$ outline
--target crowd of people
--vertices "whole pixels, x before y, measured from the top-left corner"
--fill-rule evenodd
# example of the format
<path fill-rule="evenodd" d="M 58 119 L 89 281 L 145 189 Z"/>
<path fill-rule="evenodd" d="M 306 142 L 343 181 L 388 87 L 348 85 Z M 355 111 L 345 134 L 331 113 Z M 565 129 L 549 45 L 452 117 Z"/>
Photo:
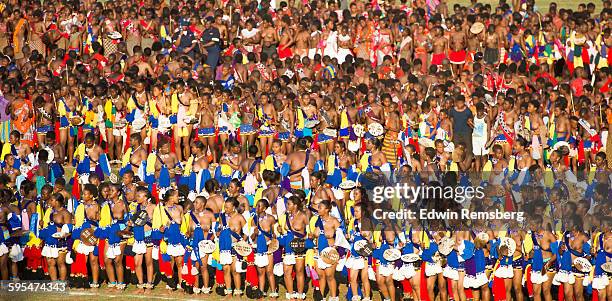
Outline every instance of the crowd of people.
<path fill-rule="evenodd" d="M 610 172 L 612 107 L 609 102 L 612 79 L 607 53 L 612 45 L 611 2 L 575 3 L 575 7 L 538 7 L 533 0 L 501 0 L 494 6 L 472 0 L 470 5 L 449 7 L 445 0 L 355 1 L 262 1 L 209 0 L 180 1 L 0 0 L 0 162 L 0 278 L 66 281 L 74 288 L 121 290 L 134 285 L 139 294 L 162 290 L 289 300 L 333 300 L 409 299 L 416 300 L 612 300 L 612 196 Z M 371 202 L 373 188 L 397 184 L 428 187 L 484 187 L 485 194 L 461 202 L 445 197 L 390 197 L 380 204 Z M 525 220 L 379 219 L 373 211 L 424 210 L 526 212 Z"/>

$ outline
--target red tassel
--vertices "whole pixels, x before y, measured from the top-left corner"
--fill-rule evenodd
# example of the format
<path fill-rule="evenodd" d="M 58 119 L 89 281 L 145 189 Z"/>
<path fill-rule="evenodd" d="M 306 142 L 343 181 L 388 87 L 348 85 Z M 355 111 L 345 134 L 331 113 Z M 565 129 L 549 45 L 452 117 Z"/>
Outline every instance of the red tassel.
<path fill-rule="evenodd" d="M 135 261 L 134 256 L 125 255 L 126 268 L 130 271 L 135 272 Z"/>
<path fill-rule="evenodd" d="M 532 267 L 530 263 L 526 268 L 525 271 L 526 286 L 527 288 L 529 297 L 533 297 L 534 293 L 533 292 L 533 284 L 531 280 L 531 275 Z"/>
<path fill-rule="evenodd" d="M 448 278 L 446 278 L 447 286 L 447 292 L 448 296 L 453 296 L 452 285 L 452 280 Z M 450 297 L 449 298 L 450 300 Z"/>
<path fill-rule="evenodd" d="M 126 141 L 124 149 L 124 153 L 126 153 L 130 147 L 130 144 L 131 128 L 128 124 L 126 131 Z"/>
<path fill-rule="evenodd" d="M 578 162 L 582 164 L 583 163 L 585 162 L 585 156 L 584 141 L 582 140 L 580 140 L 578 147 Z"/>
<path fill-rule="evenodd" d="M 592 141 L 591 152 L 592 153 L 597 153 L 602 145 L 601 138 L 598 133 L 594 136 L 591 136 L 590 140 Z"/>
<path fill-rule="evenodd" d="M 76 255 L 75 259 L 72 265 L 71 266 L 71 276 L 82 277 L 86 277 L 88 273 L 86 264 L 87 262 L 87 258 L 85 254 L 82 254 L 77 252 Z"/>
<path fill-rule="evenodd" d="M 493 287 L 492 291 L 493 295 L 495 301 L 505 301 L 506 299 L 506 295 L 505 284 L 504 279 L 496 277 L 494 277 L 493 282 Z"/>
<path fill-rule="evenodd" d="M 26 260 L 26 269 L 31 270 L 32 270 L 33 263 L 31 251 L 31 247 L 26 247 L 23 251 L 23 255 Z"/>
<path fill-rule="evenodd" d="M 364 138 L 362 138 L 361 141 L 361 153 L 363 153 L 367 150 L 366 147 L 366 143 Z"/>
<path fill-rule="evenodd" d="M 570 161 L 569 156 L 564 156 L 564 162 L 567 168 L 568 167 L 570 166 Z"/>
<path fill-rule="evenodd" d="M 318 134 L 314 134 L 313 137 L 313 150 L 319 150 L 320 147 L 318 141 Z"/>
<path fill-rule="evenodd" d="M 590 64 L 590 57 L 588 51 L 586 47 L 582 47 L 582 51 L 581 55 L 583 62 L 583 63 L 585 66 Z"/>
<path fill-rule="evenodd" d="M 77 136 L 78 142 L 84 141 L 83 140 L 84 135 L 83 131 L 83 127 L 81 126 L 79 127 L 78 128 Z"/>
<path fill-rule="evenodd" d="M 38 135 L 35 131 L 33 137 L 32 141 L 33 139 L 33 143 L 36 147 L 37 146 L 39 145 L 38 136 Z"/>
<path fill-rule="evenodd" d="M 247 284 L 253 287 L 258 287 L 258 279 L 257 270 L 254 264 L 254 254 L 252 251 L 247 257 L 247 261 L 246 278 L 245 280 Z"/>
<path fill-rule="evenodd" d="M 415 150 L 415 153 L 419 153 L 420 148 L 419 147 L 418 143 L 418 139 L 413 138 L 409 138 L 409 144 L 413 145 Z"/>
<path fill-rule="evenodd" d="M 599 301 L 598 292 L 598 290 L 594 289 L 593 290 L 592 297 L 592 301 Z"/>
<path fill-rule="evenodd" d="M 467 300 L 473 299 L 473 290 L 471 289 L 465 289 L 466 298 L 469 299 Z"/>
<path fill-rule="evenodd" d="M 319 278 L 318 274 L 314 268 L 312 268 L 310 269 L 312 282 L 313 288 L 315 288 L 319 289 L 320 287 Z M 317 276 L 316 277 L 312 276 L 313 274 Z"/>
<path fill-rule="evenodd" d="M 561 284 L 558 289 L 558 299 L 556 300 L 560 301 L 564 301 L 565 300 L 564 293 L 564 284 Z"/>
<path fill-rule="evenodd" d="M 176 153 L 176 149 L 175 136 L 174 136 L 176 132 L 176 130 L 174 129 L 172 129 L 171 134 L 171 140 L 170 138 L 171 146 L 171 151 L 174 153 Z"/>
<path fill-rule="evenodd" d="M 214 138 L 215 136 L 214 144 L 218 144 L 219 142 L 219 129 L 217 128 L 215 128 L 215 134 Z"/>
<path fill-rule="evenodd" d="M 192 287 L 195 285 L 195 280 L 197 276 L 198 275 L 192 275 L 192 270 L 196 268 L 194 267 L 193 266 L 190 256 L 185 263 L 184 261 L 184 263 L 187 267 L 187 273 L 182 273 L 182 278 L 185 282 L 188 285 Z"/>
<path fill-rule="evenodd" d="M 240 135 L 240 129 L 239 127 L 236 131 L 236 141 L 240 143 L 242 143 L 242 139 Z"/>
<path fill-rule="evenodd" d="M 215 272 L 215 278 L 218 285 L 223 286 L 225 285 L 224 276 L 223 271 L 218 269 L 216 269 Z"/>
<path fill-rule="evenodd" d="M 46 260 L 44 259 L 46 258 L 42 258 L 42 268 L 45 275 L 48 275 L 48 265 Z"/>
<path fill-rule="evenodd" d="M 155 183 L 153 183 L 152 186 L 152 191 L 151 191 L 153 199 L 157 202 L 156 203 L 157 205 L 159 202 L 159 192 L 157 188 L 157 184 Z"/>
<path fill-rule="evenodd" d="M 405 279 L 401 281 L 401 283 L 403 290 L 404 293 L 411 295 L 413 291 L 409 281 L 408 279 Z"/>
<path fill-rule="evenodd" d="M 32 270 L 36 271 L 37 270 L 41 268 L 42 268 L 43 262 L 45 261 L 43 257 L 42 256 L 42 248 L 35 246 L 31 247 L 32 266 Z"/>
<path fill-rule="evenodd" d="M 161 250 L 159 250 L 159 269 L 162 274 L 170 278 L 173 276 L 173 269 L 171 265 L 171 262 L 169 261 L 164 260 L 163 257 Z"/>
<path fill-rule="evenodd" d="M 57 121 L 56 120 L 54 129 L 56 136 L 56 143 L 60 143 L 60 123 L 61 122 Z"/>
<path fill-rule="evenodd" d="M 102 270 L 105 270 L 105 261 L 104 263 L 105 256 L 105 252 L 106 240 L 104 239 L 99 239 L 98 242 L 98 259 L 99 265 Z"/>
<path fill-rule="evenodd" d="M 200 141 L 199 140 L 198 131 L 195 127 L 192 131 L 192 142 Z"/>
<path fill-rule="evenodd" d="M 374 272 L 376 273 L 378 268 L 377 260 L 374 258 L 372 258 L 371 265 Z"/>
<path fill-rule="evenodd" d="M 421 266 L 420 275 L 421 273 L 420 286 L 420 290 L 421 300 L 424 301 L 430 301 L 431 299 L 429 295 L 428 296 L 427 283 L 427 278 L 425 274 L 425 262 L 423 262 Z"/>
<path fill-rule="evenodd" d="M 511 192 L 507 191 L 505 195 L 505 211 L 509 212 L 514 211 L 513 201 L 512 199 Z"/>
<path fill-rule="evenodd" d="M 80 200 L 80 190 L 78 178 L 78 174 L 76 171 L 73 179 L 72 190 L 72 196 L 75 197 L 76 200 Z"/>

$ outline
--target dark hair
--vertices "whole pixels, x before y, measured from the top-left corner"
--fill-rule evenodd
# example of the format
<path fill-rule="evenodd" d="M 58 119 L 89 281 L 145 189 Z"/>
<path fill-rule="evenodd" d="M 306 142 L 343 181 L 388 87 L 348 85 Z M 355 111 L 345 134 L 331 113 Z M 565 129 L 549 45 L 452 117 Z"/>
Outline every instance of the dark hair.
<path fill-rule="evenodd" d="M 240 204 L 237 198 L 235 197 L 228 197 L 225 201 L 227 204 L 228 202 L 232 204 L 234 208 L 238 208 Z"/>
<path fill-rule="evenodd" d="M 375 147 L 376 149 L 380 149 L 382 146 L 382 141 L 380 139 L 376 138 L 371 138 L 370 141 Z"/>
<path fill-rule="evenodd" d="M 329 200 L 322 200 L 320 203 L 320 205 L 323 205 L 326 209 L 330 210 L 332 207 L 331 201 Z"/>
<path fill-rule="evenodd" d="M 297 207 L 301 209 L 302 207 L 302 199 L 296 195 L 293 195 L 287 199 L 287 201 L 292 203 L 296 205 Z"/>
<path fill-rule="evenodd" d="M 220 185 L 219 182 L 215 179 L 210 179 L 205 182 L 205 189 L 209 194 L 217 191 L 220 189 Z"/>
<path fill-rule="evenodd" d="M 327 177 L 327 171 L 321 170 L 314 172 L 311 175 L 311 176 L 316 178 L 322 182 L 326 182 L 325 181 Z"/>
<path fill-rule="evenodd" d="M 268 208 L 270 205 L 269 201 L 265 198 L 261 198 L 257 203 L 259 206 L 259 204 L 263 204 L 265 208 Z"/>
<path fill-rule="evenodd" d="M 85 184 L 83 189 L 85 190 L 83 191 L 87 191 L 91 194 L 95 196 L 99 195 L 98 194 L 98 190 L 96 186 L 92 184 Z"/>
<path fill-rule="evenodd" d="M 163 197 L 164 202 L 167 202 L 171 196 L 175 194 L 175 193 L 178 194 L 178 190 L 172 189 L 168 189 L 170 190 L 166 191 Z"/>
<path fill-rule="evenodd" d="M 21 183 L 20 187 L 24 192 L 26 195 L 33 191 L 36 192 L 36 187 L 35 183 L 29 180 L 25 180 Z"/>
<path fill-rule="evenodd" d="M 65 202 L 65 198 L 64 198 L 63 194 L 62 194 L 58 192 L 51 195 L 51 198 L 56 201 L 58 202 L 63 206 Z"/>
<path fill-rule="evenodd" d="M 248 151 L 249 155 L 256 156 L 259 150 L 257 146 L 255 145 L 251 145 L 248 147 Z"/>
<path fill-rule="evenodd" d="M 228 139 L 227 145 L 228 143 L 228 148 L 236 147 L 240 147 L 240 143 L 235 139 L 230 139 L 229 141 Z"/>
<path fill-rule="evenodd" d="M 143 192 L 146 194 L 148 199 L 152 198 L 151 197 L 151 193 L 150 191 L 147 187 L 141 186 L 137 186 L 135 190 L 136 193 Z"/>

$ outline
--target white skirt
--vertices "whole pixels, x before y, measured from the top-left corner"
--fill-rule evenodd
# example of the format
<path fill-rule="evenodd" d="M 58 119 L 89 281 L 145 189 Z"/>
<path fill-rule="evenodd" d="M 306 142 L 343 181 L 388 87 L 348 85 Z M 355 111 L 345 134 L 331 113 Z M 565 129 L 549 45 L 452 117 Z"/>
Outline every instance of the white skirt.
<path fill-rule="evenodd" d="M 319 257 L 318 259 L 317 257 L 317 267 L 320 269 L 324 270 L 331 267 L 332 266 L 328 264 L 323 261 L 323 259 Z"/>
<path fill-rule="evenodd" d="M 256 254 L 254 260 L 255 265 L 260 268 L 263 268 L 268 266 L 269 264 L 269 259 L 267 254 Z"/>
<path fill-rule="evenodd" d="M 136 243 L 135 241 L 132 247 L 132 251 L 136 254 L 145 254 L 146 252 L 146 243 L 143 241 L 137 241 Z"/>
<path fill-rule="evenodd" d="M 369 280 L 374 281 L 376 281 L 376 275 L 372 267 L 368 267 L 368 276 Z"/>
<path fill-rule="evenodd" d="M 487 284 L 488 283 L 488 279 L 485 273 L 481 272 L 476 274 L 478 275 L 474 276 L 468 275 L 465 276 L 463 286 L 464 284 L 464 288 L 470 288 L 477 289 Z"/>
<path fill-rule="evenodd" d="M 561 270 L 556 273 L 553 279 L 553 284 L 558 285 L 562 283 L 573 284 L 575 283 L 575 276 L 570 272 Z"/>
<path fill-rule="evenodd" d="M 238 273 L 242 273 L 246 272 L 246 269 L 243 268 L 242 263 L 241 261 L 237 260 L 234 265 L 235 267 L 236 272 Z"/>
<path fill-rule="evenodd" d="M 545 272 L 544 274 L 543 274 L 538 271 L 531 271 L 531 280 L 532 284 L 541 284 L 545 283 L 549 279 Z"/>
<path fill-rule="evenodd" d="M 6 245 L 2 242 L 1 244 L 0 242 L 0 256 L 2 256 L 8 253 L 9 253 L 9 251 Z"/>
<path fill-rule="evenodd" d="M 347 259 L 345 258 L 347 257 L 341 257 L 338 261 L 337 265 L 336 266 L 336 271 L 338 272 L 342 272 L 346 264 Z"/>
<path fill-rule="evenodd" d="M 185 249 L 182 245 L 178 244 L 176 245 L 168 245 L 167 247 L 166 254 L 167 254 L 174 257 L 183 256 L 185 253 Z"/>
<path fill-rule="evenodd" d="M 15 244 L 15 245 L 12 246 L 10 251 L 9 254 L 9 258 L 12 260 L 10 261 L 17 262 L 22 261 L 24 258 L 23 254 L 23 250 L 20 245 Z"/>
<path fill-rule="evenodd" d="M 114 244 L 116 245 L 110 245 L 107 250 L 105 254 L 108 259 L 113 259 L 120 255 L 121 255 L 121 249 L 119 244 Z"/>
<path fill-rule="evenodd" d="M 404 278 L 405 279 L 409 279 L 417 275 L 416 271 L 413 264 L 411 263 L 404 263 L 400 269 L 400 274 L 401 272 Z"/>
<path fill-rule="evenodd" d="M 283 276 L 284 272 L 284 268 L 282 263 L 276 263 L 273 268 L 273 274 L 278 277 Z"/>
<path fill-rule="evenodd" d="M 438 263 L 434 263 L 426 262 L 425 267 L 425 275 L 428 277 L 434 276 L 439 274 L 443 272 L 442 268 Z"/>
<path fill-rule="evenodd" d="M 95 250 L 95 246 L 90 246 L 83 244 L 85 243 L 80 242 L 77 246 L 76 248 L 76 252 L 80 254 L 88 255 L 94 251 Z"/>
<path fill-rule="evenodd" d="M 458 270 L 448 266 L 447 266 L 443 268 L 443 276 L 452 280 L 457 281 L 459 280 L 459 275 Z"/>
<path fill-rule="evenodd" d="M 283 264 L 286 265 L 295 265 L 296 263 L 296 258 L 295 254 L 289 253 L 291 254 L 284 254 L 283 259 Z"/>
<path fill-rule="evenodd" d="M 514 276 L 513 267 L 510 265 L 506 265 L 508 266 L 502 266 L 498 267 L 494 274 L 496 276 L 495 277 L 507 279 L 509 278 L 513 278 Z"/>
<path fill-rule="evenodd" d="M 57 247 L 45 245 L 42 250 L 41 253 L 42 256 L 48 258 L 58 258 L 59 256 L 59 250 Z"/>
<path fill-rule="evenodd" d="M 401 281 L 405 279 L 404 275 L 401 271 L 401 266 L 400 268 L 396 267 L 395 266 L 392 276 L 393 280 L 397 281 Z"/>
<path fill-rule="evenodd" d="M 592 287 L 593 289 L 602 290 L 606 289 L 606 288 L 609 284 L 609 278 L 605 275 L 599 275 L 595 277 L 594 276 L 592 283 Z"/>
<path fill-rule="evenodd" d="M 345 265 L 348 269 L 357 270 L 361 270 L 365 268 L 366 266 L 366 261 L 364 258 L 360 257 L 356 257 L 350 256 L 347 260 Z"/>
<path fill-rule="evenodd" d="M 388 264 L 386 265 L 381 265 L 377 268 L 379 268 L 379 274 L 384 277 L 386 277 L 392 275 L 394 271 L 394 267 L 392 264 Z"/>
<path fill-rule="evenodd" d="M 231 251 L 221 251 L 219 257 L 219 264 L 224 265 L 229 265 L 231 264 L 233 260 L 232 259 Z"/>

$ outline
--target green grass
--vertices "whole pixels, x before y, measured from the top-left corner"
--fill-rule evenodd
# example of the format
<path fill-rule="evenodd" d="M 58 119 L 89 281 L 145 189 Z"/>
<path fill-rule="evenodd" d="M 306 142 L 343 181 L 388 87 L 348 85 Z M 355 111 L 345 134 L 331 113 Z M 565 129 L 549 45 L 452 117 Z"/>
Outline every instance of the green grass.
<path fill-rule="evenodd" d="M 150 301 L 181 300 L 187 301 L 192 300 L 208 300 L 217 301 L 221 300 L 228 301 L 247 300 L 246 297 L 222 297 L 213 292 L 211 295 L 192 295 L 176 292 L 167 292 L 163 287 L 158 287 L 148 294 L 135 294 L 135 286 L 129 286 L 125 291 L 121 292 L 114 290 L 109 290 L 105 288 L 101 288 L 96 291 L 88 290 L 71 290 L 66 293 L 60 294 L 14 294 L 0 295 L 0 300 L 15 301 L 25 300 L 32 301 L 65 301 L 70 300 L 105 301 L 116 300 L 120 301 L 127 300 L 131 301 L 144 300 Z M 340 285 L 340 299 L 343 300 L 346 292 L 346 285 Z M 278 300 L 285 300 L 285 291 L 282 285 L 279 287 L 280 293 Z M 312 289 L 310 289 L 306 300 L 312 300 Z M 381 300 L 378 292 L 375 292 L 373 300 Z"/>

